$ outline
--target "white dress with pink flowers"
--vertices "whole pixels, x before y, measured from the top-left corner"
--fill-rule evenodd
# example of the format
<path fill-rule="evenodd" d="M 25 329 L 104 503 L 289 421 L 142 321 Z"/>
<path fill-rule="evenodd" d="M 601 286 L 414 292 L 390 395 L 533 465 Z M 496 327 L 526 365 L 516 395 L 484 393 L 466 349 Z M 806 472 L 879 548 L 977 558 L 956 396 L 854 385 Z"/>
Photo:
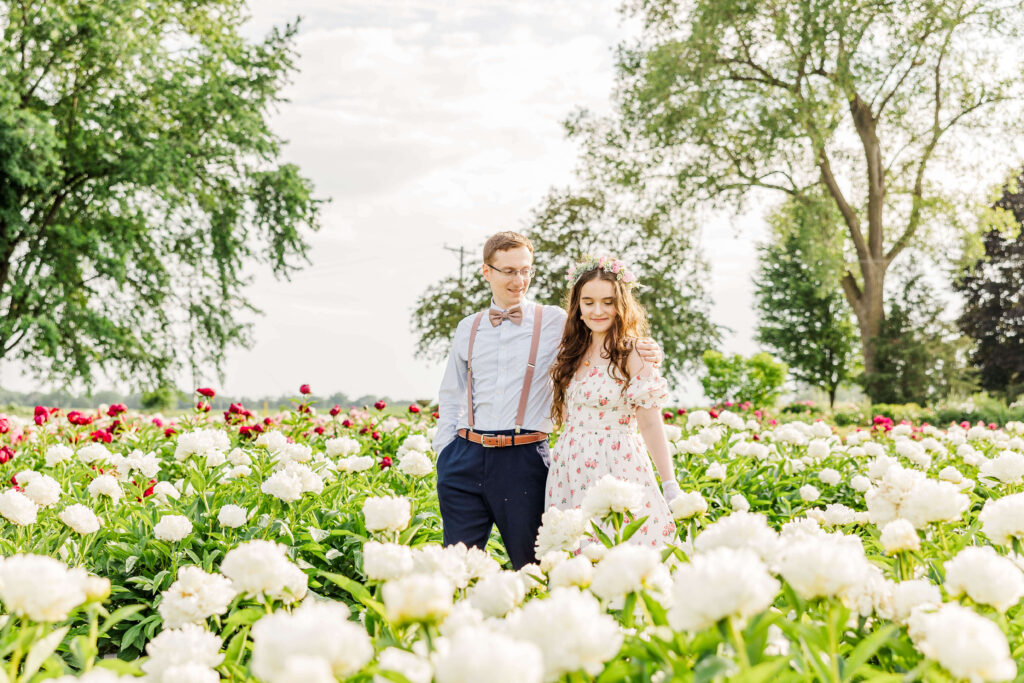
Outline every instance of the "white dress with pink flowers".
<path fill-rule="evenodd" d="M 566 391 L 566 424 L 551 452 L 551 464 L 547 480 L 545 509 L 553 506 L 562 509 L 581 507 L 587 489 L 607 474 L 640 485 L 643 491 L 643 504 L 639 514 L 648 518 L 629 542 L 657 547 L 671 540 L 676 532 L 669 508 L 656 481 L 653 466 L 636 426 L 636 408 L 661 408 L 668 396 L 667 383 L 656 370 L 643 377 L 633 377 L 624 395 L 621 390 L 623 382 L 611 376 L 607 367 L 593 367 L 582 378 L 573 377 Z"/>

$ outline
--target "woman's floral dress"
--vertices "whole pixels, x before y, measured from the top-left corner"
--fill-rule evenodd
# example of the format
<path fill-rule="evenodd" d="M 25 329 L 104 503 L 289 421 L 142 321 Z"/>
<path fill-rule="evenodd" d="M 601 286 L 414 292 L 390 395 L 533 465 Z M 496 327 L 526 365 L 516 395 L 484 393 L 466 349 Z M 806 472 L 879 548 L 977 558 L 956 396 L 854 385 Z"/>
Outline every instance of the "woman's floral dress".
<path fill-rule="evenodd" d="M 566 424 L 551 453 L 551 464 L 547 480 L 545 508 L 567 509 L 581 507 L 587 489 L 607 474 L 640 485 L 643 491 L 643 506 L 638 515 L 649 518 L 628 542 L 657 547 L 674 538 L 675 528 L 670 511 L 657 483 L 650 458 L 637 430 L 636 408 L 662 407 L 668 395 L 667 383 L 655 369 L 649 375 L 633 378 L 625 394 L 621 392 L 623 382 L 611 376 L 607 368 L 593 367 L 581 378 L 573 377 L 566 391 Z"/>

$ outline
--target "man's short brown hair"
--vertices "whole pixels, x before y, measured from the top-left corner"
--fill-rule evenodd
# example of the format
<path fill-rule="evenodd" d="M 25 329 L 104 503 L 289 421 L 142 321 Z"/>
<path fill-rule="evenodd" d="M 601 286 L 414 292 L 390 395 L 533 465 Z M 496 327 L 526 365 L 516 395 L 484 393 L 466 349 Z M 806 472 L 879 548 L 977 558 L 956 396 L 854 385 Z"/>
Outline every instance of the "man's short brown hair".
<path fill-rule="evenodd" d="M 534 249 L 531 241 L 525 236 L 515 232 L 509 231 L 504 231 L 491 236 L 484 245 L 483 256 L 484 263 L 489 265 L 492 258 L 496 252 L 523 247 L 528 248 L 532 256 Z"/>

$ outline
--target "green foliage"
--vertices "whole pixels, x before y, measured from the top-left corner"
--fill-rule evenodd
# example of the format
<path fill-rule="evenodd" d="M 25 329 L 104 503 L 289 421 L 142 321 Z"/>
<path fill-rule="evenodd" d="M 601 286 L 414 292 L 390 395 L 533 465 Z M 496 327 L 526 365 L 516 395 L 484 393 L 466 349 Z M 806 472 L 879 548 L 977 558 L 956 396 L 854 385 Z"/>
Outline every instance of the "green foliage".
<path fill-rule="evenodd" d="M 707 372 L 700 378 L 706 396 L 717 403 L 731 400 L 735 402 L 749 401 L 756 407 L 771 407 L 779 395 L 786 378 L 787 366 L 783 363 L 776 361 L 769 353 L 761 352 L 746 359 L 738 353 L 727 357 L 718 351 L 708 350 L 702 356 Z"/>
<path fill-rule="evenodd" d="M 852 376 L 856 360 L 856 334 L 851 311 L 839 288 L 833 262 L 835 253 L 820 248 L 821 243 L 809 223 L 828 219 L 828 205 L 820 203 L 807 207 L 798 202 L 791 202 L 775 214 L 776 234 L 774 241 L 760 248 L 760 268 L 755 281 L 755 295 L 759 318 L 757 339 L 788 364 L 790 373 L 796 380 L 821 389 L 829 395 L 829 406 L 834 405 L 837 389 Z"/>
<path fill-rule="evenodd" d="M 282 101 L 279 94 L 293 70 L 295 24 L 272 30 L 263 40 L 252 41 L 242 36 L 247 14 L 242 0 L 80 2 L 55 0 L 39 4 L 0 2 L 0 312 L 0 358 L 21 358 L 42 377 L 96 381 L 95 368 L 152 386 L 170 378 L 181 365 L 220 367 L 227 346 L 248 344 L 250 326 L 240 318 L 257 310 L 243 295 L 253 263 L 267 266 L 284 278 L 306 260 L 305 230 L 318 228 L 320 203 L 295 166 L 279 162 L 281 142 L 270 129 L 267 115 Z"/>
<path fill-rule="evenodd" d="M 968 365 L 967 358 L 971 343 L 969 339 L 960 335 L 953 324 L 943 319 L 944 306 L 930 286 L 923 281 L 921 274 L 910 271 L 900 291 L 891 300 L 876 346 L 878 357 L 878 373 L 861 377 L 865 391 L 878 403 L 915 403 L 921 405 L 933 404 L 953 396 L 968 396 L 976 388 L 975 373 Z"/>
<path fill-rule="evenodd" d="M 181 401 L 189 398 L 173 386 L 163 385 L 148 392 L 144 392 L 140 398 L 140 405 L 144 410 L 153 411 L 163 411 L 172 410 L 178 408 Z"/>
<path fill-rule="evenodd" d="M 537 271 L 531 284 L 530 296 L 541 303 L 564 306 L 569 286 L 565 276 L 571 264 L 587 253 L 614 255 L 629 264 L 643 286 L 635 291 L 638 300 L 645 306 L 650 320 L 652 337 L 664 348 L 666 372 L 678 375 L 693 368 L 697 357 L 720 340 L 719 329 L 710 322 L 708 297 L 704 286 L 707 276 L 706 266 L 699 256 L 691 233 L 668 208 L 635 213 L 600 191 L 590 190 L 577 192 L 551 191 L 536 212 L 531 226 L 525 233 L 534 244 L 534 265 Z M 479 272 L 480 261 L 471 262 L 469 278 L 448 277 L 428 288 L 418 300 L 413 315 L 413 327 L 418 337 L 417 353 L 425 357 L 444 358 L 459 320 L 488 306 L 492 293 Z"/>
<path fill-rule="evenodd" d="M 1024 393 L 1024 265 L 1024 190 L 1020 189 L 1023 174 L 1002 188 L 1002 195 L 992 208 L 1012 218 L 1014 230 L 1005 231 L 994 227 L 983 234 L 983 254 L 954 283 L 954 289 L 964 297 L 964 308 L 958 321 L 959 329 L 977 342 L 971 353 L 971 361 L 978 370 L 980 384 L 986 391 L 998 393 L 1011 402 Z"/>
<path fill-rule="evenodd" d="M 1024 85 L 1024 17 L 1015 1 L 979 0 L 967 4 L 933 0 L 912 3 L 715 0 L 625 0 L 625 10 L 639 19 L 642 34 L 618 49 L 613 113 L 604 117 L 580 113 L 568 125 L 586 148 L 587 174 L 604 184 L 642 189 L 647 202 L 679 207 L 696 215 L 706 207 L 742 210 L 769 193 L 818 208 L 823 197 L 829 204 L 827 212 L 842 217 L 839 235 L 832 220 L 819 221 L 822 245 L 832 244 L 842 289 L 859 323 L 865 372 L 874 373 L 873 341 L 884 317 L 884 293 L 888 268 L 908 247 L 926 249 L 940 259 L 957 256 L 938 235 L 963 232 L 963 215 L 970 212 L 971 198 L 950 196 L 950 190 L 928 180 L 938 167 L 955 177 L 962 159 L 953 145 L 1021 140 L 1019 96 Z"/>

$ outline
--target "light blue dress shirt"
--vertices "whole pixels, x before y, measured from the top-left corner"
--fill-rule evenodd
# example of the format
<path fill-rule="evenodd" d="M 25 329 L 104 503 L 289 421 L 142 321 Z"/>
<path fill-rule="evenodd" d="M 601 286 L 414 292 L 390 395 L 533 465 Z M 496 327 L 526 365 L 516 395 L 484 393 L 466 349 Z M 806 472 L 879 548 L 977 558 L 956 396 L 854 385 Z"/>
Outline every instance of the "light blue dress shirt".
<path fill-rule="evenodd" d="M 520 397 L 528 362 L 536 307 L 534 302 L 524 299 L 522 303 L 523 317 L 520 326 L 506 320 L 494 328 L 485 314 L 478 329 L 473 351 L 473 400 L 475 424 L 474 430 L 480 432 L 514 429 Z M 456 437 L 457 429 L 468 427 L 466 379 L 469 338 L 475 313 L 459 321 L 439 394 L 439 418 L 433 442 L 434 451 L 438 453 Z M 552 392 L 549 370 L 558 353 L 567 313 L 559 307 L 545 304 L 537 359 L 524 418 L 523 430 L 550 433 L 553 427 L 550 415 Z M 502 310 L 491 301 L 491 307 Z"/>

